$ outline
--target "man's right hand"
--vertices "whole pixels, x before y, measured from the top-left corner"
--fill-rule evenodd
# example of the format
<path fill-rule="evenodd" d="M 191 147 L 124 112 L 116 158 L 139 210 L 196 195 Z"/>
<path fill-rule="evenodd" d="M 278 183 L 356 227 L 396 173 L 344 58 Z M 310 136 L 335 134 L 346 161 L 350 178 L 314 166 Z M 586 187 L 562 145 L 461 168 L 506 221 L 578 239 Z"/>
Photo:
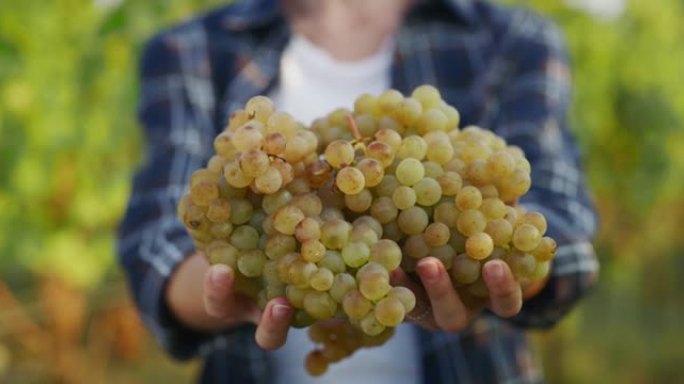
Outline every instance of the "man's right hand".
<path fill-rule="evenodd" d="M 187 326 L 202 331 L 220 331 L 246 323 L 257 324 L 256 339 L 258 345 L 267 350 L 277 349 L 285 343 L 294 312 L 294 310 L 285 298 L 275 298 L 269 301 L 263 311 L 259 309 L 253 299 L 235 291 L 235 273 L 230 267 L 223 265 L 210 266 L 201 254 L 194 254 L 182 263 L 171 277 L 166 296 L 169 306 L 178 319 Z M 203 279 L 204 283 L 200 285 L 199 280 Z"/>

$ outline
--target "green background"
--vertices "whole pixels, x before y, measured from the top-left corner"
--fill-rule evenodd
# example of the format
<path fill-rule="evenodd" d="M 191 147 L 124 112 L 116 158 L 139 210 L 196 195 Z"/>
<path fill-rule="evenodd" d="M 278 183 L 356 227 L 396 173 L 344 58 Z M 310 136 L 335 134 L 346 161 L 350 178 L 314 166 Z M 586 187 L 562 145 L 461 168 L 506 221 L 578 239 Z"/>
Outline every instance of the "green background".
<path fill-rule="evenodd" d="M 137 340 L 134 353 L 113 344 L 96 347 L 99 334 L 123 330 L 101 319 L 114 310 L 132 330 L 141 331 L 129 306 L 123 281 L 114 256 L 114 231 L 128 197 L 131 175 L 141 158 L 141 136 L 135 117 L 137 59 L 142 44 L 153 32 L 222 1 L 178 0 L 124 1 L 117 5 L 83 0 L 0 1 L 0 281 L 0 363 L 0 382 L 81 382 L 143 382 L 167 378 L 176 382 L 195 373 L 196 364 L 177 366 L 166 360 L 143 332 Z M 631 0 L 622 16 L 613 20 L 599 19 L 555 1 L 521 1 L 556 20 L 566 33 L 573 60 L 576 96 L 570 121 L 582 149 L 587 176 L 601 215 L 601 228 L 595 243 L 602 264 L 601 283 L 573 314 L 552 330 L 533 334 L 551 383 L 621 382 L 625 383 L 684 382 L 680 363 L 684 354 L 684 273 L 684 197 L 684 2 L 680 0 Z M 79 328 L 71 331 L 58 320 L 73 307 Z M 50 309 L 49 302 L 60 302 L 59 310 Z M 25 341 L 36 333 L 36 346 Z M 95 347 L 103 350 L 102 356 L 91 353 Z"/>

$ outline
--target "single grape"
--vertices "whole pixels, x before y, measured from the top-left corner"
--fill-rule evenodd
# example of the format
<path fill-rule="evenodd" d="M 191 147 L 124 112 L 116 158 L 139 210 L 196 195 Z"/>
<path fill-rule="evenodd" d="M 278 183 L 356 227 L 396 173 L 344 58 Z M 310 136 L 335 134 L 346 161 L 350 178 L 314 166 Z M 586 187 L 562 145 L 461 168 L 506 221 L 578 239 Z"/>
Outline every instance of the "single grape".
<path fill-rule="evenodd" d="M 551 238 L 546 236 L 541 238 L 538 246 L 531 252 L 538 261 L 543 262 L 551 260 L 555 254 L 557 249 L 557 245 L 555 241 Z"/>
<path fill-rule="evenodd" d="M 514 246 L 518 249 L 525 252 L 530 252 L 534 250 L 539 245 L 541 238 L 541 233 L 536 227 L 531 224 L 523 224 L 514 229 L 512 241 Z"/>
<path fill-rule="evenodd" d="M 494 245 L 501 247 L 509 244 L 512 238 L 513 232 L 513 228 L 511 224 L 507 220 L 503 219 L 497 219 L 487 222 L 485 232 L 490 235 L 493 241 Z"/>
<path fill-rule="evenodd" d="M 329 269 L 325 268 L 320 268 L 312 274 L 310 278 L 310 283 L 311 287 L 318 291 L 328 291 L 331 287 L 333 285 L 334 275 Z"/>
<path fill-rule="evenodd" d="M 283 234 L 290 235 L 295 235 L 297 225 L 305 218 L 304 213 L 297 207 L 290 205 L 285 205 L 277 210 L 275 214 L 273 224 L 276 230 Z"/>
<path fill-rule="evenodd" d="M 353 162 L 355 153 L 353 146 L 349 142 L 342 140 L 336 140 L 331 143 L 326 147 L 324 155 L 326 161 L 333 167 L 338 169 L 344 166 L 349 165 Z"/>
<path fill-rule="evenodd" d="M 404 138 L 401 143 L 397 152 L 397 157 L 400 159 L 412 158 L 420 161 L 425 157 L 427 153 L 428 145 L 425 140 L 421 137 L 416 135 L 412 135 Z"/>
<path fill-rule="evenodd" d="M 362 213 L 369 209 L 373 201 L 373 196 L 371 192 L 367 189 L 363 189 L 362 191 L 356 194 L 352 195 L 345 195 L 345 203 L 347 207 L 353 212 Z"/>
<path fill-rule="evenodd" d="M 230 243 L 240 250 L 245 251 L 256 249 L 258 245 L 259 241 L 259 234 L 257 230 L 250 226 L 243 225 L 234 229 L 230 237 Z"/>
<path fill-rule="evenodd" d="M 256 277 L 261 276 L 262 273 L 267 260 L 264 252 L 258 249 L 253 249 L 240 254 L 237 262 L 237 266 L 240 273 L 247 277 Z"/>
<path fill-rule="evenodd" d="M 267 257 L 272 260 L 276 260 L 282 257 L 287 254 L 295 251 L 297 246 L 296 241 L 294 237 L 281 234 L 275 234 L 268 237 L 264 246 L 264 251 Z"/>
<path fill-rule="evenodd" d="M 234 147 L 240 152 L 244 152 L 253 149 L 257 149 L 262 147 L 264 139 L 263 134 L 264 129 L 263 124 L 258 121 L 252 120 L 236 130 L 233 134 L 231 140 Z"/>
<path fill-rule="evenodd" d="M 255 187 L 258 192 L 264 194 L 272 194 L 278 191 L 283 185 L 283 181 L 281 173 L 274 167 L 268 167 L 265 172 L 258 176 L 254 179 Z"/>
<path fill-rule="evenodd" d="M 332 298 L 338 303 L 342 303 L 344 298 L 348 292 L 357 289 L 356 280 L 351 274 L 347 273 L 339 273 L 334 276 L 332 285 L 330 288 L 329 292 Z"/>
<path fill-rule="evenodd" d="M 412 186 L 422 180 L 425 174 L 425 170 L 423 164 L 419 160 L 412 158 L 408 158 L 401 160 L 397 167 L 395 174 L 397 181 L 403 185 Z"/>
<path fill-rule="evenodd" d="M 402 253 L 401 249 L 397 243 L 388 239 L 381 239 L 371 246 L 369 261 L 380 264 L 389 271 L 396 269 L 401 264 Z"/>
<path fill-rule="evenodd" d="M 435 222 L 428 225 L 423 234 L 426 244 L 432 247 L 438 247 L 443 245 L 447 243 L 450 237 L 450 231 L 448 227 L 443 223 Z"/>
<path fill-rule="evenodd" d="M 470 284 L 476 281 L 480 276 L 481 265 L 479 261 L 473 259 L 466 254 L 462 253 L 455 257 L 453 261 L 452 267 L 449 272 L 451 277 L 456 283 L 463 284 Z"/>
<path fill-rule="evenodd" d="M 417 183 L 412 187 L 416 194 L 416 199 L 417 203 L 421 205 L 426 207 L 431 206 L 437 203 L 441 199 L 442 195 L 442 190 L 440 185 L 436 179 L 428 177 L 425 177 Z"/>
<path fill-rule="evenodd" d="M 374 314 L 377 321 L 381 324 L 388 327 L 392 327 L 396 326 L 402 322 L 406 313 L 404 306 L 398 298 L 392 297 L 386 297 L 377 302 L 374 309 Z"/>
<path fill-rule="evenodd" d="M 391 288 L 387 295 L 388 298 L 395 298 L 399 300 L 402 304 L 404 308 L 405 314 L 411 312 L 415 307 L 416 301 L 415 294 L 409 288 L 401 286 Z"/>
<path fill-rule="evenodd" d="M 456 206 L 461 210 L 471 210 L 478 209 L 482 202 L 482 196 L 478 188 L 471 186 L 464 186 L 460 190 L 456 196 L 455 201 Z"/>
<path fill-rule="evenodd" d="M 359 193 L 364 189 L 365 185 L 365 179 L 363 173 L 357 168 L 352 166 L 348 166 L 339 170 L 336 177 L 336 186 L 345 194 L 351 195 Z"/>
<path fill-rule="evenodd" d="M 339 219 L 325 221 L 321 228 L 321 242 L 329 249 L 342 249 L 347 243 L 352 229 L 350 224 L 343 220 Z"/>
<path fill-rule="evenodd" d="M 360 290 L 354 289 L 350 289 L 344 296 L 342 303 L 343 309 L 349 318 L 359 320 L 363 319 L 371 310 L 373 306 L 371 301 L 361 294 Z"/>
<path fill-rule="evenodd" d="M 398 214 L 398 210 L 391 199 L 388 197 L 380 197 L 373 202 L 371 206 L 371 213 L 372 217 L 382 224 L 385 224 L 396 219 Z"/>
<path fill-rule="evenodd" d="M 400 229 L 405 233 L 409 235 L 416 235 L 422 233 L 428 225 L 429 219 L 428 214 L 422 208 L 414 206 L 400 213 L 397 219 L 397 223 Z"/>
<path fill-rule="evenodd" d="M 345 245 L 341 252 L 342 257 L 344 260 L 346 265 L 352 268 L 358 268 L 365 264 L 368 260 L 370 256 L 370 249 L 365 243 L 359 242 L 357 243 L 349 243 Z"/>
<path fill-rule="evenodd" d="M 465 245 L 467 254 L 472 258 L 478 260 L 482 260 L 488 257 L 491 253 L 493 251 L 494 245 L 492 238 L 488 234 L 483 232 L 479 232 L 474 234 L 467 239 Z"/>
<path fill-rule="evenodd" d="M 414 206 L 416 202 L 416 193 L 414 189 L 410 187 L 402 185 L 395 190 L 392 195 L 392 200 L 397 208 L 401 210 L 404 210 Z"/>
<path fill-rule="evenodd" d="M 374 187 L 378 185 L 382 182 L 384 175 L 384 168 L 382 164 L 378 160 L 371 158 L 365 158 L 357 163 L 356 168 L 361 171 L 364 177 L 365 181 L 365 186 L 368 188 Z"/>

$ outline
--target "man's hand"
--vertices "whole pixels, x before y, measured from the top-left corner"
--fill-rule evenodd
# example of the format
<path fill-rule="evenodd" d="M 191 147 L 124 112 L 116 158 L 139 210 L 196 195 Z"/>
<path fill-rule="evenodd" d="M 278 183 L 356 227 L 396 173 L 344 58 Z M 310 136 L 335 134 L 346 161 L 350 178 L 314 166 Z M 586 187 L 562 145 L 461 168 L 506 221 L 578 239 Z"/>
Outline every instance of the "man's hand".
<path fill-rule="evenodd" d="M 393 285 L 402 285 L 412 290 L 416 296 L 416 307 L 409 316 L 414 318 L 414 322 L 428 329 L 455 332 L 465 329 L 474 317 L 478 315 L 480 311 L 467 308 L 456 291 L 443 264 L 437 258 L 429 257 L 419 260 L 416 270 L 422 285 L 414 281 L 399 268 L 391 273 Z M 482 272 L 484 281 L 490 293 L 490 298 L 486 306 L 496 314 L 502 317 L 511 317 L 517 314 L 521 309 L 523 300 L 523 294 L 520 284 L 515 280 L 511 271 L 507 264 L 500 260 L 493 260 L 484 264 Z"/>
<path fill-rule="evenodd" d="M 202 255 L 196 254 L 187 259 L 173 275 L 167 291 L 167 300 L 171 309 L 180 321 L 192 328 L 204 331 L 219 331 L 247 323 L 257 324 L 256 339 L 259 346 L 267 350 L 277 349 L 285 343 L 294 312 L 293 309 L 285 298 L 276 298 L 268 302 L 263 312 L 258 308 L 253 299 L 235 291 L 235 273 L 230 267 L 223 265 L 210 266 Z M 204 278 L 204 285 L 200 286 L 197 281 Z"/>

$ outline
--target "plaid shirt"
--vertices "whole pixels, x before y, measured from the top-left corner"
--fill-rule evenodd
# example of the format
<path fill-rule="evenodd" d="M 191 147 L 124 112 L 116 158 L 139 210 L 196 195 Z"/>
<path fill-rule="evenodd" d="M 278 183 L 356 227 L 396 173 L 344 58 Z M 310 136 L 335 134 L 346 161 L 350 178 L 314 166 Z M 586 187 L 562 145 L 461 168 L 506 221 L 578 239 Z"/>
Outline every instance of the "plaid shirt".
<path fill-rule="evenodd" d="M 561 34 L 552 24 L 528 10 L 504 8 L 476 0 L 429 0 L 414 8 L 400 29 L 391 72 L 393 86 L 404 93 L 423 83 L 436 84 L 446 100 L 461 111 L 463 124 L 475 124 L 490 128 L 510 142 L 523 148 L 532 166 L 533 186 L 522 202 L 532 209 L 542 212 L 548 220 L 548 233 L 560 244 L 548 283 L 538 296 L 526 302 L 518 316 L 504 321 L 486 312 L 462 333 L 430 332 L 418 329 L 424 383 L 505 383 L 540 382 L 544 379 L 527 345 L 524 329 L 551 326 L 561 319 L 596 280 L 598 264 L 590 241 L 597 221 L 578 166 L 578 152 L 565 124 L 571 88 L 565 48 Z M 176 358 L 185 359 L 199 355 L 207 360 L 201 382 L 242 383 L 268 383 L 273 374 L 268 353 L 256 346 L 251 325 L 217 334 L 202 334 L 189 329 L 175 321 L 164 301 L 164 288 L 173 270 L 193 249 L 192 240 L 176 217 L 176 204 L 185 190 L 191 172 L 204 165 L 212 151 L 213 137 L 222 129 L 228 115 L 255 94 L 266 94 L 277 83 L 280 58 L 290 32 L 274 0 L 243 0 L 160 33 L 146 45 L 141 62 L 142 92 L 138 111 L 147 137 L 147 159 L 135 178 L 129 206 L 119 232 L 119 255 L 144 320 L 161 344 Z"/>

